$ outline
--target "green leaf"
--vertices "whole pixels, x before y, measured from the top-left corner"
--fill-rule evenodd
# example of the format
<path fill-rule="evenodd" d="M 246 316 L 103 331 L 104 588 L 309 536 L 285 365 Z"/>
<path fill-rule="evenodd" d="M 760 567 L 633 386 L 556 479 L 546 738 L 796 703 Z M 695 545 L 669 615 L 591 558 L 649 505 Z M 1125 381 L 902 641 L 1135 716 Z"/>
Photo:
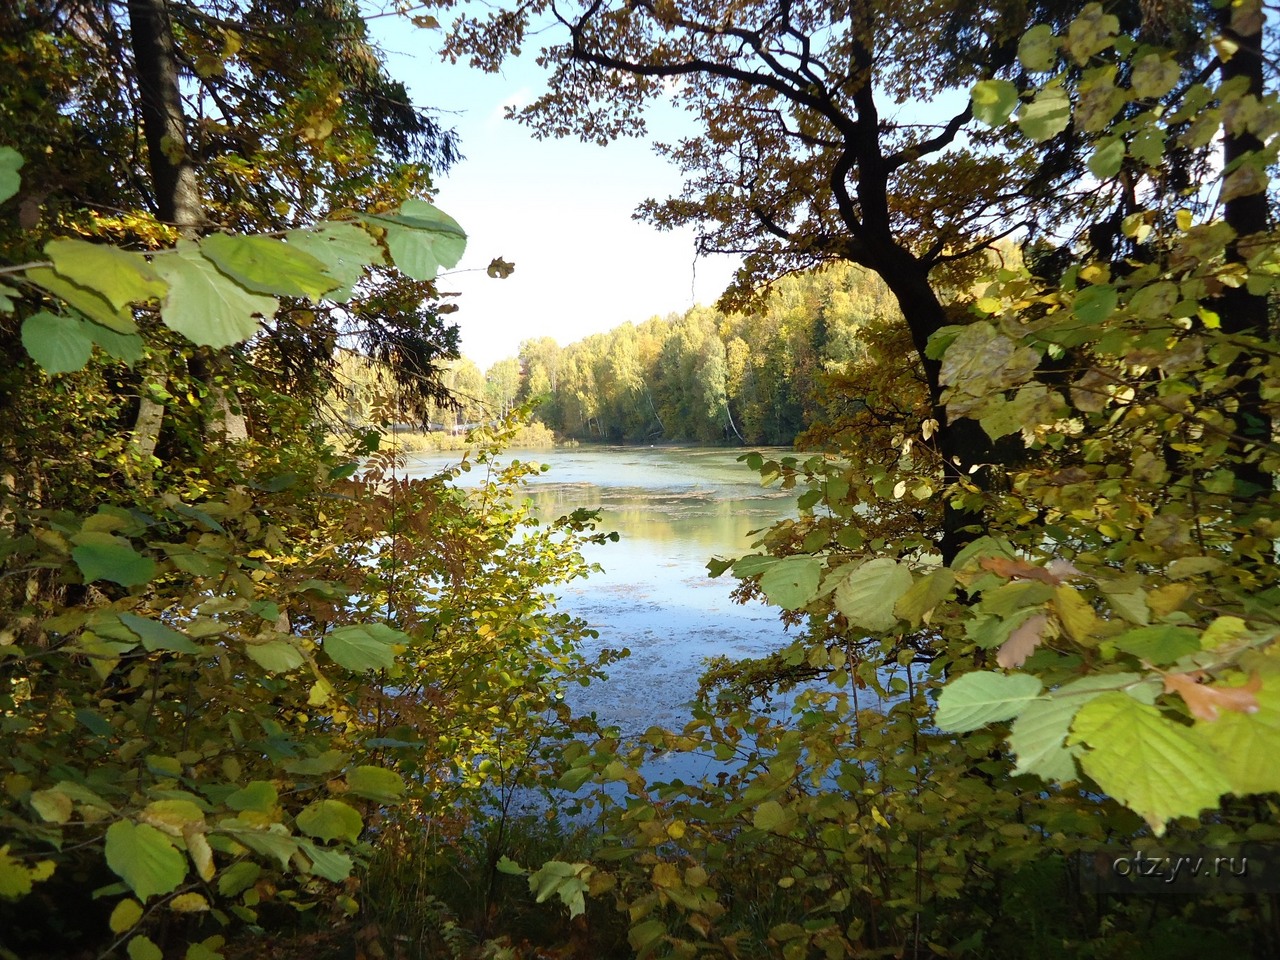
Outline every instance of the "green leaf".
<path fill-rule="evenodd" d="M 327 275 L 338 281 L 339 286 L 325 294 L 325 299 L 343 303 L 351 298 L 354 285 L 361 279 L 367 266 L 381 261 L 382 254 L 376 242 L 365 229 L 355 224 L 345 223 L 327 223 L 315 229 L 290 231 L 284 236 L 288 243 L 325 264 Z"/>
<path fill-rule="evenodd" d="M 154 942 L 144 935 L 139 935 L 130 940 L 126 949 L 130 960 L 164 960 L 163 953 Z"/>
<path fill-rule="evenodd" d="M 1037 24 L 1025 33 L 1020 40 L 1018 48 L 1018 58 L 1027 70 L 1037 72 L 1045 72 L 1053 69 L 1056 64 L 1060 42 L 1048 24 Z"/>
<path fill-rule="evenodd" d="M 174 254 L 156 258 L 153 267 L 170 286 L 161 307 L 161 317 L 167 326 L 183 334 L 194 343 L 219 348 L 228 346 L 250 338 L 258 329 L 257 316 L 272 317 L 278 305 L 276 299 L 248 291 L 220 272 L 212 262 L 201 256 L 197 244 L 181 240 Z"/>
<path fill-rule="evenodd" d="M 1161 624 L 1129 630 L 1115 638 L 1113 642 L 1116 648 L 1157 666 L 1169 665 L 1181 658 L 1200 649 L 1199 633 L 1193 628 Z"/>
<path fill-rule="evenodd" d="M 122 250 L 109 244 L 93 243 L 76 239 L 57 239 L 46 244 L 45 251 L 61 276 L 103 297 L 119 310 L 134 302 L 143 302 L 163 296 L 166 289 L 143 254 Z"/>
<path fill-rule="evenodd" d="M 85 321 L 84 330 L 96 344 L 112 357 L 125 363 L 131 367 L 143 357 L 144 345 L 141 336 L 136 333 L 124 334 L 92 321 Z"/>
<path fill-rule="evenodd" d="M 732 567 L 733 575 L 739 579 L 750 577 L 762 573 L 774 565 L 780 562 L 779 558 L 762 555 L 753 554 L 739 558 L 733 562 Z"/>
<path fill-rule="evenodd" d="M 44 311 L 29 316 L 22 324 L 21 339 L 25 350 L 47 374 L 57 374 L 71 372 L 81 369 L 92 355 L 93 341 L 86 329 L 86 324 L 73 316 L 57 315 Z"/>
<path fill-rule="evenodd" d="M 280 824 L 274 823 L 265 828 L 251 825 L 243 821 L 233 819 L 221 821 L 218 825 L 218 829 L 259 854 L 275 858 L 280 864 L 281 869 L 287 869 L 291 858 L 298 850 L 298 840 L 289 834 L 287 828 Z"/>
<path fill-rule="evenodd" d="M 333 882 L 341 882 L 349 877 L 354 865 L 351 857 L 338 851 L 326 849 L 305 841 L 300 841 L 298 846 L 311 862 L 311 873 Z"/>
<path fill-rule="evenodd" d="M 365 219 L 385 229 L 387 247 L 397 267 L 412 279 L 424 281 L 434 280 L 440 268 L 452 268 L 460 259 L 466 247 L 466 235 L 456 221 L 425 201 L 409 200 L 402 206 L 399 214 L 390 215 L 366 216 Z"/>
<path fill-rule="evenodd" d="M 820 559 L 809 556 L 788 556 L 767 568 L 761 577 L 760 585 L 770 603 L 789 610 L 803 607 L 816 595 L 821 574 L 822 565 Z"/>
<path fill-rule="evenodd" d="M 557 788 L 570 792 L 575 792 L 585 783 L 593 777 L 593 771 L 588 767 L 570 768 L 562 775 L 557 783 Z"/>
<path fill-rule="evenodd" d="M 8 146 L 0 148 L 0 203 L 4 202 L 17 193 L 21 185 L 21 178 L 18 171 L 23 165 L 24 159 L 19 152 Z"/>
<path fill-rule="evenodd" d="M 913 583 L 894 605 L 894 615 L 908 622 L 914 627 L 918 627 L 934 608 L 949 596 L 955 582 L 954 574 L 947 568 L 939 568 L 931 571 Z"/>
<path fill-rule="evenodd" d="M 145 902 L 150 896 L 170 893 L 181 884 L 186 875 L 186 861 L 167 836 L 150 825 L 119 821 L 110 826 L 106 833 L 105 855 L 108 866 L 129 885 L 139 899 Z"/>
<path fill-rule="evenodd" d="M 1112 136 L 1101 139 L 1087 163 L 1091 173 L 1099 179 L 1107 179 L 1119 173 L 1126 151 L 1124 140 L 1119 137 Z"/>
<path fill-rule="evenodd" d="M 991 127 L 999 126 L 1005 123 L 1019 102 L 1019 91 L 1015 84 L 1006 80 L 991 79 L 980 81 L 974 85 L 971 95 L 973 114 L 975 118 Z"/>
<path fill-rule="evenodd" d="M 360 672 L 371 669 L 387 669 L 393 665 L 397 648 L 408 644 L 409 638 L 402 632 L 384 624 L 372 623 L 344 626 L 331 631 L 323 637 L 323 650 L 335 662 L 349 670 Z"/>
<path fill-rule="evenodd" d="M 247 860 L 232 864 L 223 871 L 218 879 L 218 892 L 223 896 L 232 897 L 251 887 L 257 880 L 261 873 L 261 865 Z"/>
<path fill-rule="evenodd" d="M 1038 142 L 1045 142 L 1065 130 L 1070 120 L 1071 112 L 1070 100 L 1065 90 L 1059 87 L 1046 87 L 1038 91 L 1034 100 L 1023 105 L 1016 120 L 1025 134 Z"/>
<path fill-rule="evenodd" d="M 273 673 L 285 673 L 295 669 L 305 663 L 305 657 L 295 644 L 286 640 L 279 639 L 260 643 L 252 642 L 246 643 L 244 648 L 246 655 L 266 670 Z"/>
<path fill-rule="evenodd" d="M 939 696 L 936 722 L 941 729 L 953 732 L 965 732 L 978 729 L 989 723 L 1012 719 L 1040 694 L 1042 686 L 1040 679 L 1028 674 L 1008 675 L 986 671 L 966 674 L 948 683 Z"/>
<path fill-rule="evenodd" d="M 111 581 L 127 587 L 140 585 L 151 580 L 155 573 L 155 563 L 150 558 L 140 555 L 126 539 L 105 533 L 97 532 L 83 532 L 72 538 L 76 545 L 71 552 L 72 556 L 87 583 L 102 579 Z"/>
<path fill-rule="evenodd" d="M 231 809 L 239 812 L 249 810 L 265 813 L 272 813 L 278 802 L 278 794 L 274 785 L 267 781 L 252 781 L 243 788 L 234 792 L 227 797 L 225 802 Z"/>
<path fill-rule="evenodd" d="M 1138 59 L 1133 66 L 1131 78 L 1132 91 L 1135 96 L 1146 99 L 1158 99 L 1170 92 L 1177 83 L 1181 75 L 1181 69 L 1177 62 L 1159 54 L 1151 53 Z"/>
<path fill-rule="evenodd" d="M 137 328 L 130 311 L 125 308 L 118 308 L 92 288 L 79 285 L 60 275 L 49 267 L 36 267 L 26 271 L 23 276 L 94 321 L 118 333 L 127 334 L 136 332 Z"/>
<path fill-rule="evenodd" d="M 200 253 L 215 264 L 222 272 L 249 290 L 279 296 L 304 297 L 314 301 L 339 286 L 339 282 L 326 274 L 324 262 L 302 249 L 281 240 L 259 236 L 238 236 L 214 232 L 200 241 Z"/>
<path fill-rule="evenodd" d="M 299 831 L 322 840 L 340 839 L 355 842 L 364 826 L 359 813 L 351 807 L 341 801 L 330 799 L 323 799 L 311 803 L 297 815 L 296 821 Z"/>
<path fill-rule="evenodd" d="M 197 654 L 202 651 L 185 635 L 173 629 L 161 622 L 127 613 L 119 613 L 119 619 L 128 629 L 140 638 L 145 649 L 149 651 L 162 650 L 191 654 Z"/>
<path fill-rule="evenodd" d="M 628 941 L 638 956 L 645 956 L 659 945 L 667 930 L 665 923 L 658 919 L 650 919 L 637 924 L 631 927 L 628 933 Z"/>
<path fill-rule="evenodd" d="M 1088 286 L 1079 292 L 1072 302 L 1071 311 L 1074 316 L 1089 324 L 1099 324 L 1109 316 L 1117 305 L 1117 293 L 1114 287 L 1108 284 Z"/>
<path fill-rule="evenodd" d="M 834 594 L 835 607 L 854 625 L 876 633 L 891 630 L 898 623 L 894 608 L 914 584 L 910 571 L 891 558 L 879 557 L 862 564 L 838 586 Z"/>
<path fill-rule="evenodd" d="M 775 800 L 766 800 L 757 806 L 753 815 L 753 826 L 757 829 L 764 830 L 780 834 L 786 834 L 794 827 L 797 821 L 796 813 Z"/>
<path fill-rule="evenodd" d="M 1194 816 L 1218 805 L 1220 796 L 1231 789 L 1215 754 L 1199 731 L 1166 719 L 1158 709 L 1141 703 L 1124 693 L 1110 692 L 1091 700 L 1076 715 L 1069 743 L 1086 743 L 1091 749 L 1081 756 L 1081 766 L 1102 790 L 1143 817 L 1158 837 L 1164 833 L 1166 821 L 1179 816 Z"/>
<path fill-rule="evenodd" d="M 397 802 L 403 797 L 406 787 L 402 778 L 392 770 L 370 765 L 357 767 L 348 773 L 346 778 L 350 793 L 385 804 Z"/>
<path fill-rule="evenodd" d="M 1078 778 L 1073 752 L 1064 745 L 1072 719 L 1086 700 L 1079 697 L 1064 698 L 1036 698 L 1025 704 L 1010 728 L 1009 745 L 1017 757 L 1014 774 L 1030 773 L 1052 782 L 1067 782 Z"/>

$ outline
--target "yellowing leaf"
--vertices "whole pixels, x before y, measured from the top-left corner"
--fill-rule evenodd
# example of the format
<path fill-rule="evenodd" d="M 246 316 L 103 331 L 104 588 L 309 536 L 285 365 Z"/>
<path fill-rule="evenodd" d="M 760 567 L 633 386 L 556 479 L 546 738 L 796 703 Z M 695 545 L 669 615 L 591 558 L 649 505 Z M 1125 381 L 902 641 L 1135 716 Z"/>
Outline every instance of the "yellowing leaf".
<path fill-rule="evenodd" d="M 798 609 L 811 601 L 817 592 L 822 566 L 818 558 L 807 556 L 788 556 L 766 569 L 760 580 L 760 585 L 770 602 L 785 609 Z"/>
<path fill-rule="evenodd" d="M 995 127 L 1004 123 L 1012 113 L 1019 100 L 1019 92 L 1017 86 L 1010 81 L 998 79 L 981 80 L 973 86 L 971 97 L 973 114 L 975 118 L 989 126 Z"/>
<path fill-rule="evenodd" d="M 400 775 L 391 770 L 380 767 L 367 765 L 357 767 L 348 773 L 346 777 L 349 791 L 353 794 L 383 803 L 393 803 L 401 799 L 406 789 L 406 785 Z"/>
<path fill-rule="evenodd" d="M 911 572 L 891 558 L 879 557 L 862 564 L 839 585 L 834 594 L 835 607 L 854 625 L 870 631 L 881 632 L 893 629 L 897 622 L 895 607 L 913 585 Z"/>
<path fill-rule="evenodd" d="M 141 253 L 125 251 L 109 244 L 95 243 L 74 239 L 58 239 L 48 243 L 44 251 L 51 259 L 58 274 L 106 299 L 118 310 L 131 303 L 148 301 L 164 295 L 165 287 Z"/>
<path fill-rule="evenodd" d="M 126 898 L 118 903 L 113 910 L 109 919 L 109 926 L 113 933 L 120 934 L 132 928 L 141 918 L 143 914 L 143 908 L 137 901 L 131 898 Z"/>
<path fill-rule="evenodd" d="M 1032 102 L 1023 105 L 1018 114 L 1017 122 L 1025 134 L 1038 142 L 1047 141 L 1066 129 L 1071 117 L 1071 105 L 1066 91 L 1058 87 L 1047 87 L 1039 90 Z"/>
<path fill-rule="evenodd" d="M 202 894 L 194 892 L 188 892 L 176 896 L 169 901 L 168 905 L 171 910 L 180 913 L 188 913 L 201 912 L 209 910 L 209 904 L 207 900 Z"/>
<path fill-rule="evenodd" d="M 135 332 L 137 327 L 128 309 L 115 306 L 95 290 L 73 282 L 47 267 L 37 267 L 25 271 L 25 277 L 89 318 L 117 332 L 126 334 Z"/>
<path fill-rule="evenodd" d="M 1102 790 L 1143 817 L 1157 836 L 1163 835 L 1167 821 L 1178 816 L 1196 816 L 1205 809 L 1216 807 L 1221 795 L 1231 789 L 1213 750 L 1199 732 L 1165 718 L 1158 709 L 1138 702 L 1124 693 L 1110 691 L 1090 701 L 1076 714 L 1069 742 L 1086 744 L 1090 749 L 1081 756 L 1081 766 Z"/>

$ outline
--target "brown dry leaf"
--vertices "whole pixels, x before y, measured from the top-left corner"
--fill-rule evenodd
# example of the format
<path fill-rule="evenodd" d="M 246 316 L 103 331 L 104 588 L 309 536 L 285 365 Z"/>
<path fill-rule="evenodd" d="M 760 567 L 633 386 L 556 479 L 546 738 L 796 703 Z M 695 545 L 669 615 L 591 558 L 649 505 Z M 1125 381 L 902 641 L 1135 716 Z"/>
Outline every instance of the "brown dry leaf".
<path fill-rule="evenodd" d="M 1055 560 L 1043 567 L 1018 559 L 995 556 L 981 558 L 978 563 L 982 568 L 1008 579 L 1038 580 L 1055 586 L 1080 573 L 1069 561 Z"/>
<path fill-rule="evenodd" d="M 1208 722 L 1218 719 L 1220 709 L 1245 713 L 1253 713 L 1260 709 L 1255 695 L 1261 688 L 1261 676 L 1254 672 L 1247 683 L 1234 687 L 1212 686 L 1197 682 L 1200 673 L 1181 673 L 1164 675 L 1164 692 L 1176 692 L 1183 698 L 1194 717 Z"/>
<path fill-rule="evenodd" d="M 1046 614 L 1036 614 L 1012 631 L 1009 637 L 1001 646 L 997 654 L 997 664 L 1006 669 L 1021 666 L 1043 640 L 1048 618 Z"/>

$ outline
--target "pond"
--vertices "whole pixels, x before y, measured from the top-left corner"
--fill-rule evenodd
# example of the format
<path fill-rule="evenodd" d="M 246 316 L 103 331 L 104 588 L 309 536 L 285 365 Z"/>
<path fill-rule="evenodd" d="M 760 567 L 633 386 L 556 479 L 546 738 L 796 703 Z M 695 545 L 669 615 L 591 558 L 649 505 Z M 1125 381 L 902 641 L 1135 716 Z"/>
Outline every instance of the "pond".
<path fill-rule="evenodd" d="M 624 737 L 638 735 L 654 724 L 677 728 L 687 721 L 705 658 L 718 655 L 740 658 L 762 655 L 789 642 L 775 609 L 756 602 L 741 606 L 728 596 L 736 581 L 729 575 L 710 579 L 705 566 L 712 556 L 735 557 L 751 552 L 752 533 L 795 513 L 795 492 L 761 487 L 759 475 L 737 461 L 742 449 L 682 447 L 594 447 L 512 452 L 507 455 L 550 464 L 550 470 L 533 479 L 528 490 L 540 518 L 550 519 L 580 507 L 600 510 L 603 530 L 619 532 L 619 542 L 587 547 L 586 558 L 603 566 L 603 572 L 560 588 L 558 608 L 585 619 L 600 635 L 597 647 L 630 648 L 631 656 L 611 667 L 608 680 L 570 693 L 571 705 L 579 712 L 595 711 L 603 724 L 619 726 Z M 459 453 L 417 454 L 411 464 L 413 473 L 424 474 L 458 461 Z M 788 450 L 761 451 L 777 457 Z"/>

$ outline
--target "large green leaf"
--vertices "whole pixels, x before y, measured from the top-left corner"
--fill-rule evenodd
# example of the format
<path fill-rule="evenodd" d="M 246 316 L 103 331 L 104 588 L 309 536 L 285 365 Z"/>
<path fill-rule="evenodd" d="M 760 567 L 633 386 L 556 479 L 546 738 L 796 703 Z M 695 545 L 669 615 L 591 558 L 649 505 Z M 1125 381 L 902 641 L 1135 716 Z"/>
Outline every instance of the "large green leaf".
<path fill-rule="evenodd" d="M 323 650 L 333 661 L 350 670 L 358 672 L 371 669 L 387 669 L 393 665 L 397 648 L 407 644 L 409 639 L 404 633 L 384 624 L 373 623 L 351 625 L 338 628 L 325 635 L 323 641 Z"/>
<path fill-rule="evenodd" d="M 347 855 L 337 851 L 326 849 L 305 841 L 299 841 L 299 848 L 311 862 L 311 873 L 334 882 L 341 882 L 349 876 L 354 866 L 353 860 Z"/>
<path fill-rule="evenodd" d="M 973 114 L 975 118 L 988 125 L 994 127 L 1002 125 L 1012 113 L 1019 101 L 1019 91 L 1015 84 L 1007 80 L 990 79 L 981 81 L 974 85 L 971 95 Z"/>
<path fill-rule="evenodd" d="M 18 171 L 23 165 L 24 159 L 19 152 L 8 146 L 0 148 L 0 203 L 4 202 L 17 193 L 21 183 L 21 178 Z"/>
<path fill-rule="evenodd" d="M 1039 142 L 1048 140 L 1060 133 L 1067 127 L 1071 116 L 1071 104 L 1066 91 L 1059 87 L 1045 87 L 1038 92 L 1032 102 L 1023 105 L 1019 112 L 1017 120 L 1020 127 L 1027 135 Z"/>
<path fill-rule="evenodd" d="M 435 279 L 441 267 L 450 268 L 457 265 L 466 247 L 466 235 L 457 222 L 425 201 L 411 200 L 403 204 L 398 214 L 367 216 L 366 220 L 386 230 L 387 247 L 397 267 L 410 278 L 426 281 Z"/>
<path fill-rule="evenodd" d="M 1157 836 L 1164 834 L 1166 822 L 1174 817 L 1198 815 L 1202 810 L 1217 807 L 1220 796 L 1232 787 L 1220 768 L 1218 757 L 1200 732 L 1164 717 L 1157 708 L 1143 704 L 1123 693 L 1110 691 L 1090 701 L 1076 714 L 1069 743 L 1085 743 L 1090 749 L 1081 756 L 1081 766 L 1102 790 L 1143 817 Z"/>
<path fill-rule="evenodd" d="M 365 765 L 351 770 L 346 777 L 349 790 L 351 794 L 384 803 L 394 803 L 401 799 L 406 789 L 403 779 L 396 772 L 381 767 Z"/>
<path fill-rule="evenodd" d="M 278 793 L 274 785 L 268 781 L 252 781 L 244 787 L 227 796 L 226 801 L 227 806 L 236 811 L 250 810 L 263 813 L 271 813 L 278 803 Z"/>
<path fill-rule="evenodd" d="M 360 280 L 366 267 L 381 260 L 382 255 L 376 242 L 365 229 L 355 224 L 345 223 L 328 223 L 316 229 L 291 231 L 284 236 L 289 244 L 309 254 L 325 264 L 328 275 L 338 281 L 339 286 L 325 294 L 325 299 L 343 303 L 351 298 L 353 286 Z"/>
<path fill-rule="evenodd" d="M 57 315 L 42 310 L 30 316 L 22 323 L 21 340 L 26 351 L 46 373 L 55 374 L 71 372 L 81 369 L 92 355 L 93 341 L 83 321 L 73 316 Z"/>
<path fill-rule="evenodd" d="M 351 807 L 340 801 L 332 799 L 323 799 L 311 803 L 298 814 L 296 820 L 298 829 L 308 835 L 325 841 L 338 839 L 355 842 L 364 826 L 359 813 Z"/>
<path fill-rule="evenodd" d="M 50 257 L 58 274 L 106 299 L 118 310 L 134 302 L 141 302 L 163 296 L 165 287 L 141 253 L 125 251 L 108 244 L 95 243 L 74 239 L 59 239 L 48 242 L 44 252 Z"/>
<path fill-rule="evenodd" d="M 760 577 L 760 585 L 770 603 L 788 610 L 801 608 L 816 595 L 821 574 L 822 564 L 818 558 L 809 556 L 789 556 L 768 567 Z"/>
<path fill-rule="evenodd" d="M 284 673 L 297 668 L 305 662 L 305 657 L 295 644 L 287 640 L 279 639 L 260 643 L 246 643 L 244 649 L 247 655 L 266 670 L 273 673 Z"/>
<path fill-rule="evenodd" d="M 220 348 L 240 342 L 252 336 L 258 328 L 257 316 L 271 317 L 278 306 L 276 299 L 248 291 L 219 271 L 212 262 L 201 256 L 197 245 L 183 240 L 174 253 L 156 258 L 154 268 L 170 285 L 161 307 L 161 317 L 169 327 L 183 334 L 197 344 Z"/>
<path fill-rule="evenodd" d="M 1028 674 L 1008 675 L 986 671 L 964 674 L 947 684 L 939 696 L 936 723 L 943 731 L 964 732 L 978 729 L 989 723 L 1012 719 L 1040 694 L 1042 686 L 1040 679 Z"/>
<path fill-rule="evenodd" d="M 852 624 L 870 631 L 880 632 L 892 629 L 897 623 L 895 608 L 898 602 L 912 586 L 913 580 L 910 571 L 891 558 L 881 557 L 869 561 L 859 567 L 838 586 L 834 595 L 835 606 Z"/>
<path fill-rule="evenodd" d="M 138 553 L 128 540 L 102 532 L 83 532 L 71 538 L 76 545 L 71 552 L 86 582 L 105 579 L 127 587 L 148 582 L 155 575 L 155 562 Z"/>
<path fill-rule="evenodd" d="M 26 271 L 24 276 L 29 280 L 96 322 L 108 328 L 124 334 L 133 333 L 138 329 L 128 308 L 114 306 L 110 301 L 93 289 L 76 283 L 47 267 L 35 267 Z"/>
<path fill-rule="evenodd" d="M 1056 698 L 1034 698 L 1022 708 L 1010 728 L 1009 745 L 1018 760 L 1014 773 L 1030 773 L 1052 782 L 1064 782 L 1078 779 L 1073 751 L 1067 748 L 1065 742 L 1070 730 L 1071 720 L 1086 701 L 1080 697 Z"/>
<path fill-rule="evenodd" d="M 165 650 L 182 653 L 195 654 L 200 653 L 200 649 L 185 635 L 159 621 L 127 613 L 119 613 L 119 618 L 124 625 L 141 639 L 143 645 L 148 651 Z"/>
<path fill-rule="evenodd" d="M 186 860 L 166 835 L 150 825 L 119 821 L 106 830 L 105 856 L 108 866 L 127 883 L 141 901 L 145 901 L 151 896 L 169 894 L 181 884 L 186 875 Z"/>
<path fill-rule="evenodd" d="M 239 236 L 216 232 L 202 239 L 200 253 L 216 265 L 221 271 L 249 290 L 279 296 L 303 297 L 318 301 L 323 295 L 339 286 L 339 282 L 325 273 L 326 264 L 301 248 L 278 239 L 258 236 Z"/>

